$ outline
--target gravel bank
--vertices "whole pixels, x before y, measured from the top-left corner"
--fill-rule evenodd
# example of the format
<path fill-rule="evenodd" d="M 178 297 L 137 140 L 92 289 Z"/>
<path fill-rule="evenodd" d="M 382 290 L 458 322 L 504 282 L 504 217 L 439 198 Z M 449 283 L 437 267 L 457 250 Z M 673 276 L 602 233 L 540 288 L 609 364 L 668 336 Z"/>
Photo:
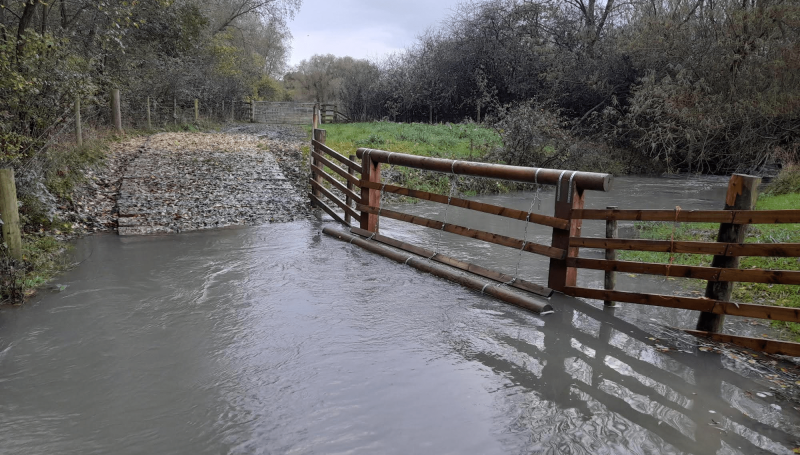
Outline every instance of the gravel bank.
<path fill-rule="evenodd" d="M 307 202 L 307 171 L 301 150 L 307 136 L 300 127 L 280 125 L 233 125 L 222 133 L 163 133 L 144 138 L 136 138 L 113 146 L 103 167 L 87 172 L 87 184 L 76 193 L 71 207 L 62 207 L 62 219 L 74 220 L 73 227 L 77 233 L 116 231 L 121 235 L 169 233 L 238 225 L 257 225 L 273 222 L 284 222 L 310 216 L 312 210 Z"/>

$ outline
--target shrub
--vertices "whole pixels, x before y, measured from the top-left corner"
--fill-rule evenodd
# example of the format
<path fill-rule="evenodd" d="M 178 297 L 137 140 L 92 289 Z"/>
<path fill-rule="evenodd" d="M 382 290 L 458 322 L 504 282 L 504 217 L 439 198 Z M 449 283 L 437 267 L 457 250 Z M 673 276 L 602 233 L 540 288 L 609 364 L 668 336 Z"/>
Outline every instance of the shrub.
<path fill-rule="evenodd" d="M 789 164 L 784 167 L 779 174 L 767 187 L 765 191 L 766 194 L 775 195 L 781 195 L 795 193 L 800 193 L 800 165 L 794 164 Z"/>

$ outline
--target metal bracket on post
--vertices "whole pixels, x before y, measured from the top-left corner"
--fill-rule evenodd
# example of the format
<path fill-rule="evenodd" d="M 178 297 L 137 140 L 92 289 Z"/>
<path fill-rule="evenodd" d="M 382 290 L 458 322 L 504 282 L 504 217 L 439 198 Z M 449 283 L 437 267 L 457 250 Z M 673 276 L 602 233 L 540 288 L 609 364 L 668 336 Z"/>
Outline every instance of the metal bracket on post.
<path fill-rule="evenodd" d="M 563 178 L 566 171 L 562 171 L 558 179 L 554 217 L 569 221 L 569 229 L 553 229 L 551 246 L 565 250 L 567 257 L 576 257 L 579 249 L 569 247 L 569 237 L 579 237 L 581 228 L 582 220 L 572 218 L 572 210 L 584 208 L 584 190 L 574 185 L 575 172 L 566 182 Z M 550 259 L 548 287 L 554 290 L 561 291 L 568 286 L 575 286 L 577 279 L 577 268 L 567 267 L 566 257 L 562 259 Z M 566 198 L 561 197 L 564 192 L 568 193 Z"/>

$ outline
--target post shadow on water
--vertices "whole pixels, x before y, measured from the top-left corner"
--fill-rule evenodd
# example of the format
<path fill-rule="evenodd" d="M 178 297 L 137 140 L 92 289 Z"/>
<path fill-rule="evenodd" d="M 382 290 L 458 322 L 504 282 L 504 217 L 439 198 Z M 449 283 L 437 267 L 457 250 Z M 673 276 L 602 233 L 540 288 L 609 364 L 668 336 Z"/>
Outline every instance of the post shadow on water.
<path fill-rule="evenodd" d="M 538 360 L 543 366 L 539 375 L 499 356 L 459 349 L 464 358 L 482 363 L 520 388 L 539 396 L 562 410 L 574 409 L 585 422 L 597 414 L 596 402 L 602 406 L 615 427 L 637 426 L 657 437 L 653 442 L 665 444 L 664 452 L 705 453 L 729 453 L 731 449 L 744 453 L 781 453 L 797 446 L 800 437 L 796 432 L 800 415 L 795 409 L 784 409 L 786 426 L 780 428 L 760 421 L 758 416 L 749 415 L 732 402 L 731 387 L 739 394 L 755 395 L 755 391 L 766 389 L 765 383 L 746 377 L 742 371 L 725 367 L 722 354 L 700 351 L 693 337 L 688 337 L 682 349 L 661 353 L 646 348 L 653 335 L 638 326 L 615 317 L 616 307 L 598 308 L 581 300 L 555 295 L 553 305 L 557 313 L 544 318 L 544 325 L 535 328 L 543 333 L 542 349 L 522 339 L 497 340 Z M 580 375 L 571 374 L 566 364 L 576 360 L 583 363 Z M 502 317 L 522 321 L 515 309 L 508 309 Z M 596 325 L 596 335 L 585 332 L 585 326 Z M 612 368 L 612 364 L 625 364 L 626 368 Z M 623 438 L 631 431 L 629 427 L 619 435 Z"/>

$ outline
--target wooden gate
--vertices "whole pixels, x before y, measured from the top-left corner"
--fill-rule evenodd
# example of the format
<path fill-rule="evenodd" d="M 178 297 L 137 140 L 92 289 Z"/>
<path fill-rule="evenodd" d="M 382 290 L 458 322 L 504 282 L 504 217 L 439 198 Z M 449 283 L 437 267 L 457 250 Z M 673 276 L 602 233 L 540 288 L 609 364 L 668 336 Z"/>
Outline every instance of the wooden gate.
<path fill-rule="evenodd" d="M 348 158 L 325 146 L 325 130 L 315 130 L 312 145 L 312 202 L 340 222 L 351 227 L 349 234 L 326 229 L 327 233 L 371 249 L 413 266 L 417 260 L 407 256 L 392 255 L 373 245 L 380 243 L 411 253 L 427 262 L 446 264 L 511 287 L 544 296 L 555 290 L 574 297 L 696 310 L 701 312 L 696 334 L 774 353 L 800 356 L 800 344 L 719 334 L 724 314 L 800 323 L 800 309 L 776 306 L 730 302 L 730 290 L 734 282 L 749 282 L 800 285 L 800 270 L 748 270 L 738 268 L 738 256 L 800 257 L 800 244 L 770 244 L 746 243 L 745 226 L 751 224 L 800 223 L 800 210 L 751 211 L 758 178 L 732 175 L 724 211 L 615 209 L 593 210 L 583 208 L 587 191 L 608 191 L 611 187 L 612 175 L 605 174 L 481 163 L 426 157 L 362 148 Z M 388 184 L 381 181 L 381 163 L 437 172 L 555 186 L 555 212 L 549 216 Z M 380 235 L 380 219 L 384 217 L 447 232 L 547 257 L 550 261 L 547 285 L 532 283 Z M 392 193 L 553 228 L 551 243 L 546 245 L 492 233 L 383 208 L 381 202 L 382 193 Z M 603 220 L 608 223 L 625 220 L 720 223 L 719 242 L 695 242 L 581 237 L 582 220 Z M 707 296 L 701 298 L 619 291 L 607 285 L 607 289 L 592 289 L 577 286 L 577 273 L 582 269 L 702 279 L 708 282 Z M 711 266 L 690 266 L 615 260 L 613 256 L 602 259 L 579 257 L 580 249 L 657 251 L 676 253 L 715 255 Z M 536 311 L 550 311 L 550 306 L 541 304 L 519 305 Z M 483 285 L 482 291 L 500 287 Z M 461 283 L 475 288 L 476 283 Z M 351 226 L 354 219 L 359 227 Z"/>

